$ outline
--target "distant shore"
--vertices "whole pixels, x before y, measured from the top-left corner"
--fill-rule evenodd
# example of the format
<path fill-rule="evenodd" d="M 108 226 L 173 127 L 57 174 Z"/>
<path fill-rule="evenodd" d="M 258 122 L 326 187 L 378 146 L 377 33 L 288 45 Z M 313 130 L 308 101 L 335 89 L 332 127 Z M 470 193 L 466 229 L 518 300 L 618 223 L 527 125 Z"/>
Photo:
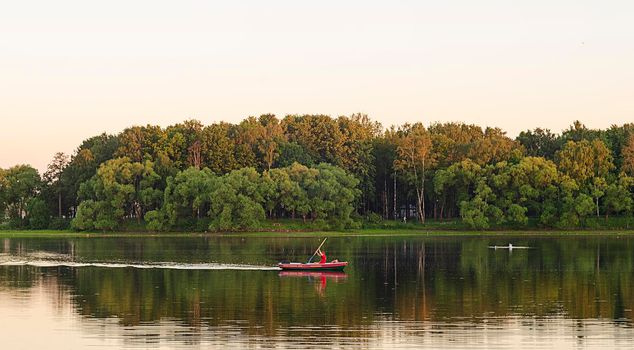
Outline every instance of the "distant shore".
<path fill-rule="evenodd" d="M 552 236 L 597 235 L 629 235 L 634 234 L 634 229 L 584 229 L 566 230 L 546 229 L 509 229 L 487 230 L 448 230 L 423 228 L 417 229 L 363 228 L 344 231 L 300 230 L 276 230 L 220 232 L 192 232 L 174 231 L 166 232 L 132 231 L 81 232 L 70 230 L 0 230 L 0 238 L 33 237 L 66 237 L 70 238 L 79 237 L 108 237 L 112 238 L 121 237 L 195 237 L 199 236 L 222 237 L 249 237 L 253 236 L 264 237 L 310 237 L 314 236 L 325 237 L 385 236 L 428 236 L 432 237 L 451 236 Z"/>

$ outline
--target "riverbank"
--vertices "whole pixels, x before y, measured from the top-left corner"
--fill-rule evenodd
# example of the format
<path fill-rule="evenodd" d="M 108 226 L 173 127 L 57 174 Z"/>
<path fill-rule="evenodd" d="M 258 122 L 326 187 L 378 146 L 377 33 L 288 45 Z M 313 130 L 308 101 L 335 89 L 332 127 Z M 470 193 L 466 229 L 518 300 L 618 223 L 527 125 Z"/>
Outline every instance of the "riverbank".
<path fill-rule="evenodd" d="M 442 220 L 428 219 L 424 225 L 412 220 L 406 223 L 401 221 L 387 220 L 372 221 L 368 220 L 358 221 L 351 227 L 344 229 L 329 229 L 327 223 L 287 219 L 267 220 L 261 223 L 260 228 L 241 231 L 219 232 L 208 231 L 209 222 L 205 220 L 185 223 L 175 230 L 158 232 L 147 229 L 146 223 L 142 221 L 130 220 L 121 223 L 120 228 L 114 231 L 76 231 L 68 229 L 69 225 L 42 230 L 34 230 L 11 228 L 6 225 L 0 225 L 0 236 L 20 234 L 27 234 L 41 236 L 52 235 L 106 235 L 110 236 L 123 235 L 140 235 L 149 236 L 154 235 L 169 236 L 210 234 L 217 235 L 258 234 L 256 235 L 271 234 L 277 236 L 285 234 L 296 236 L 302 234 L 306 234 L 310 236 L 317 234 L 323 235 L 330 234 L 341 235 L 382 234 L 417 235 L 421 234 L 450 235 L 506 234 L 513 233 L 525 234 L 556 233 L 568 234 L 575 233 L 603 233 L 634 232 L 634 217 L 617 217 L 593 217 L 585 218 L 581 227 L 563 228 L 541 227 L 536 219 L 530 219 L 526 225 L 491 225 L 490 229 L 480 230 L 471 228 L 459 219 Z"/>
<path fill-rule="evenodd" d="M 314 237 L 349 237 L 372 236 L 428 236 L 432 237 L 453 236 L 574 236 L 583 236 L 602 235 L 609 236 L 634 235 L 634 229 L 624 230 L 591 230 L 587 229 L 569 230 L 484 230 L 480 231 L 472 230 L 459 231 L 455 230 L 409 229 L 357 229 L 346 231 L 260 231 L 238 232 L 146 232 L 141 231 L 131 232 L 78 232 L 70 230 L 0 230 L 0 238 L 29 237 L 37 238 L 56 237 L 78 238 L 79 237 L 110 238 L 123 237 L 202 237 L 206 236 L 213 237 L 229 236 L 248 237 L 254 236 L 261 237 L 295 237 L 299 238 Z"/>

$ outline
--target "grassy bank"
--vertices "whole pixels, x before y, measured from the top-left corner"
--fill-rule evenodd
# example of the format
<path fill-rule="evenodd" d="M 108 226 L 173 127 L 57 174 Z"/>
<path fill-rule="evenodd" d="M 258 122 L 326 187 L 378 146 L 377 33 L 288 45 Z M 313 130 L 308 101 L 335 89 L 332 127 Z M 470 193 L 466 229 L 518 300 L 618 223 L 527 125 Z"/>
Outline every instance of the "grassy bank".
<path fill-rule="evenodd" d="M 112 232 L 108 231 L 78 232 L 68 229 L 34 230 L 11 229 L 6 227 L 0 227 L 0 237 L 37 237 L 56 236 L 77 237 L 106 236 L 110 237 L 153 236 L 241 235 L 292 236 L 344 236 L 367 235 L 498 235 L 521 234 L 605 234 L 634 233 L 634 220 L 630 217 L 592 217 L 585 220 L 582 227 L 566 229 L 557 229 L 540 227 L 536 219 L 531 219 L 525 226 L 516 226 L 494 225 L 488 230 L 475 230 L 470 228 L 459 219 L 447 220 L 428 219 L 424 225 L 414 221 L 405 222 L 389 220 L 383 220 L 371 222 L 366 220 L 359 223 L 357 227 L 344 230 L 326 230 L 321 223 L 307 221 L 286 219 L 265 221 L 259 229 L 246 232 L 209 232 L 204 229 L 208 226 L 202 221 L 194 222 L 179 230 L 168 232 L 155 232 L 147 230 L 144 222 L 130 221 L 124 223 L 121 230 Z"/>

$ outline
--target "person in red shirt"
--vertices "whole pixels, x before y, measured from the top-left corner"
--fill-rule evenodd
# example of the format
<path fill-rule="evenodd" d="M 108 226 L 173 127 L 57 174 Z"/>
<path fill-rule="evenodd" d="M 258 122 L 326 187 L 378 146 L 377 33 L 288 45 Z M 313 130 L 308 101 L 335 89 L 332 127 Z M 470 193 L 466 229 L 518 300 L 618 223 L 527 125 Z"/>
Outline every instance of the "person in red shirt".
<path fill-rule="evenodd" d="M 318 253 L 318 256 L 319 254 L 321 258 L 319 264 L 323 264 L 326 263 L 327 258 L 325 252 L 324 252 L 319 249 L 317 253 Z"/>

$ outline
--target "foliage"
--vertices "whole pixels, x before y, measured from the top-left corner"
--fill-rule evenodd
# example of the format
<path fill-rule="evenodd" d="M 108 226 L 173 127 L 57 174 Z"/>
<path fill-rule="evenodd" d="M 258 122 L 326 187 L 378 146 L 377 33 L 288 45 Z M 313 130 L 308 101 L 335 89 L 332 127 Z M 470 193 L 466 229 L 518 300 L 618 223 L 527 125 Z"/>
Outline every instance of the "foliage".
<path fill-rule="evenodd" d="M 399 132 L 400 136 L 397 140 L 397 157 L 394 163 L 394 168 L 404 173 L 410 184 L 413 184 L 416 191 L 417 201 L 417 216 L 422 224 L 425 220 L 425 184 L 426 170 L 433 165 L 434 158 L 432 158 L 432 141 L 431 137 L 425 128 L 420 122 L 413 125 L 405 124 Z"/>
<path fill-rule="evenodd" d="M 29 200 L 27 207 L 27 213 L 26 220 L 30 229 L 45 229 L 49 227 L 50 217 L 49 211 L 45 201 L 41 199 L 36 197 Z"/>
<path fill-rule="evenodd" d="M 37 195 L 42 185 L 38 171 L 32 167 L 27 165 L 18 165 L 0 172 L 0 208 L 6 214 L 12 227 L 24 227 L 28 225 L 28 218 L 30 209 L 34 209 L 28 205 Z"/>
<path fill-rule="evenodd" d="M 300 219 L 305 226 L 330 228 L 355 226 L 355 218 L 381 217 L 402 221 L 416 215 L 421 222 L 428 218 L 436 222 L 462 220 L 464 225 L 475 228 L 499 226 L 520 227 L 534 224 L 543 227 L 575 228 L 585 226 L 602 216 L 632 216 L 634 189 L 629 178 L 634 175 L 634 123 L 615 125 L 605 130 L 591 129 L 577 121 L 559 134 L 540 128 L 523 131 L 514 141 L 498 128 L 459 123 L 408 124 L 384 128 L 363 114 L 334 117 L 323 115 L 288 115 L 280 119 L 270 113 L 234 124 L 221 122 L 206 125 L 194 119 L 165 127 L 154 125 L 132 126 L 115 135 L 101 134 L 85 140 L 70 157 L 57 152 L 42 178 L 31 166 L 18 166 L 0 170 L 0 222 L 17 227 L 44 226 L 45 216 L 49 226 L 64 226 L 72 219 L 74 228 L 90 230 L 117 230 L 123 228 L 123 222 L 136 221 L 135 225 L 153 230 L 238 230 L 264 227 L 263 220 Z"/>
<path fill-rule="evenodd" d="M 153 163 L 147 160 L 143 163 L 132 162 L 130 158 L 124 157 L 110 160 L 101 165 L 95 176 L 89 181 L 83 184 L 80 191 L 86 200 L 80 204 L 76 217 L 73 221 L 73 228 L 87 230 L 91 229 L 106 230 L 115 230 L 125 217 L 133 217 L 140 220 L 148 209 L 155 208 L 160 200 L 162 192 L 154 186 L 159 182 L 159 176 L 153 171 Z"/>

